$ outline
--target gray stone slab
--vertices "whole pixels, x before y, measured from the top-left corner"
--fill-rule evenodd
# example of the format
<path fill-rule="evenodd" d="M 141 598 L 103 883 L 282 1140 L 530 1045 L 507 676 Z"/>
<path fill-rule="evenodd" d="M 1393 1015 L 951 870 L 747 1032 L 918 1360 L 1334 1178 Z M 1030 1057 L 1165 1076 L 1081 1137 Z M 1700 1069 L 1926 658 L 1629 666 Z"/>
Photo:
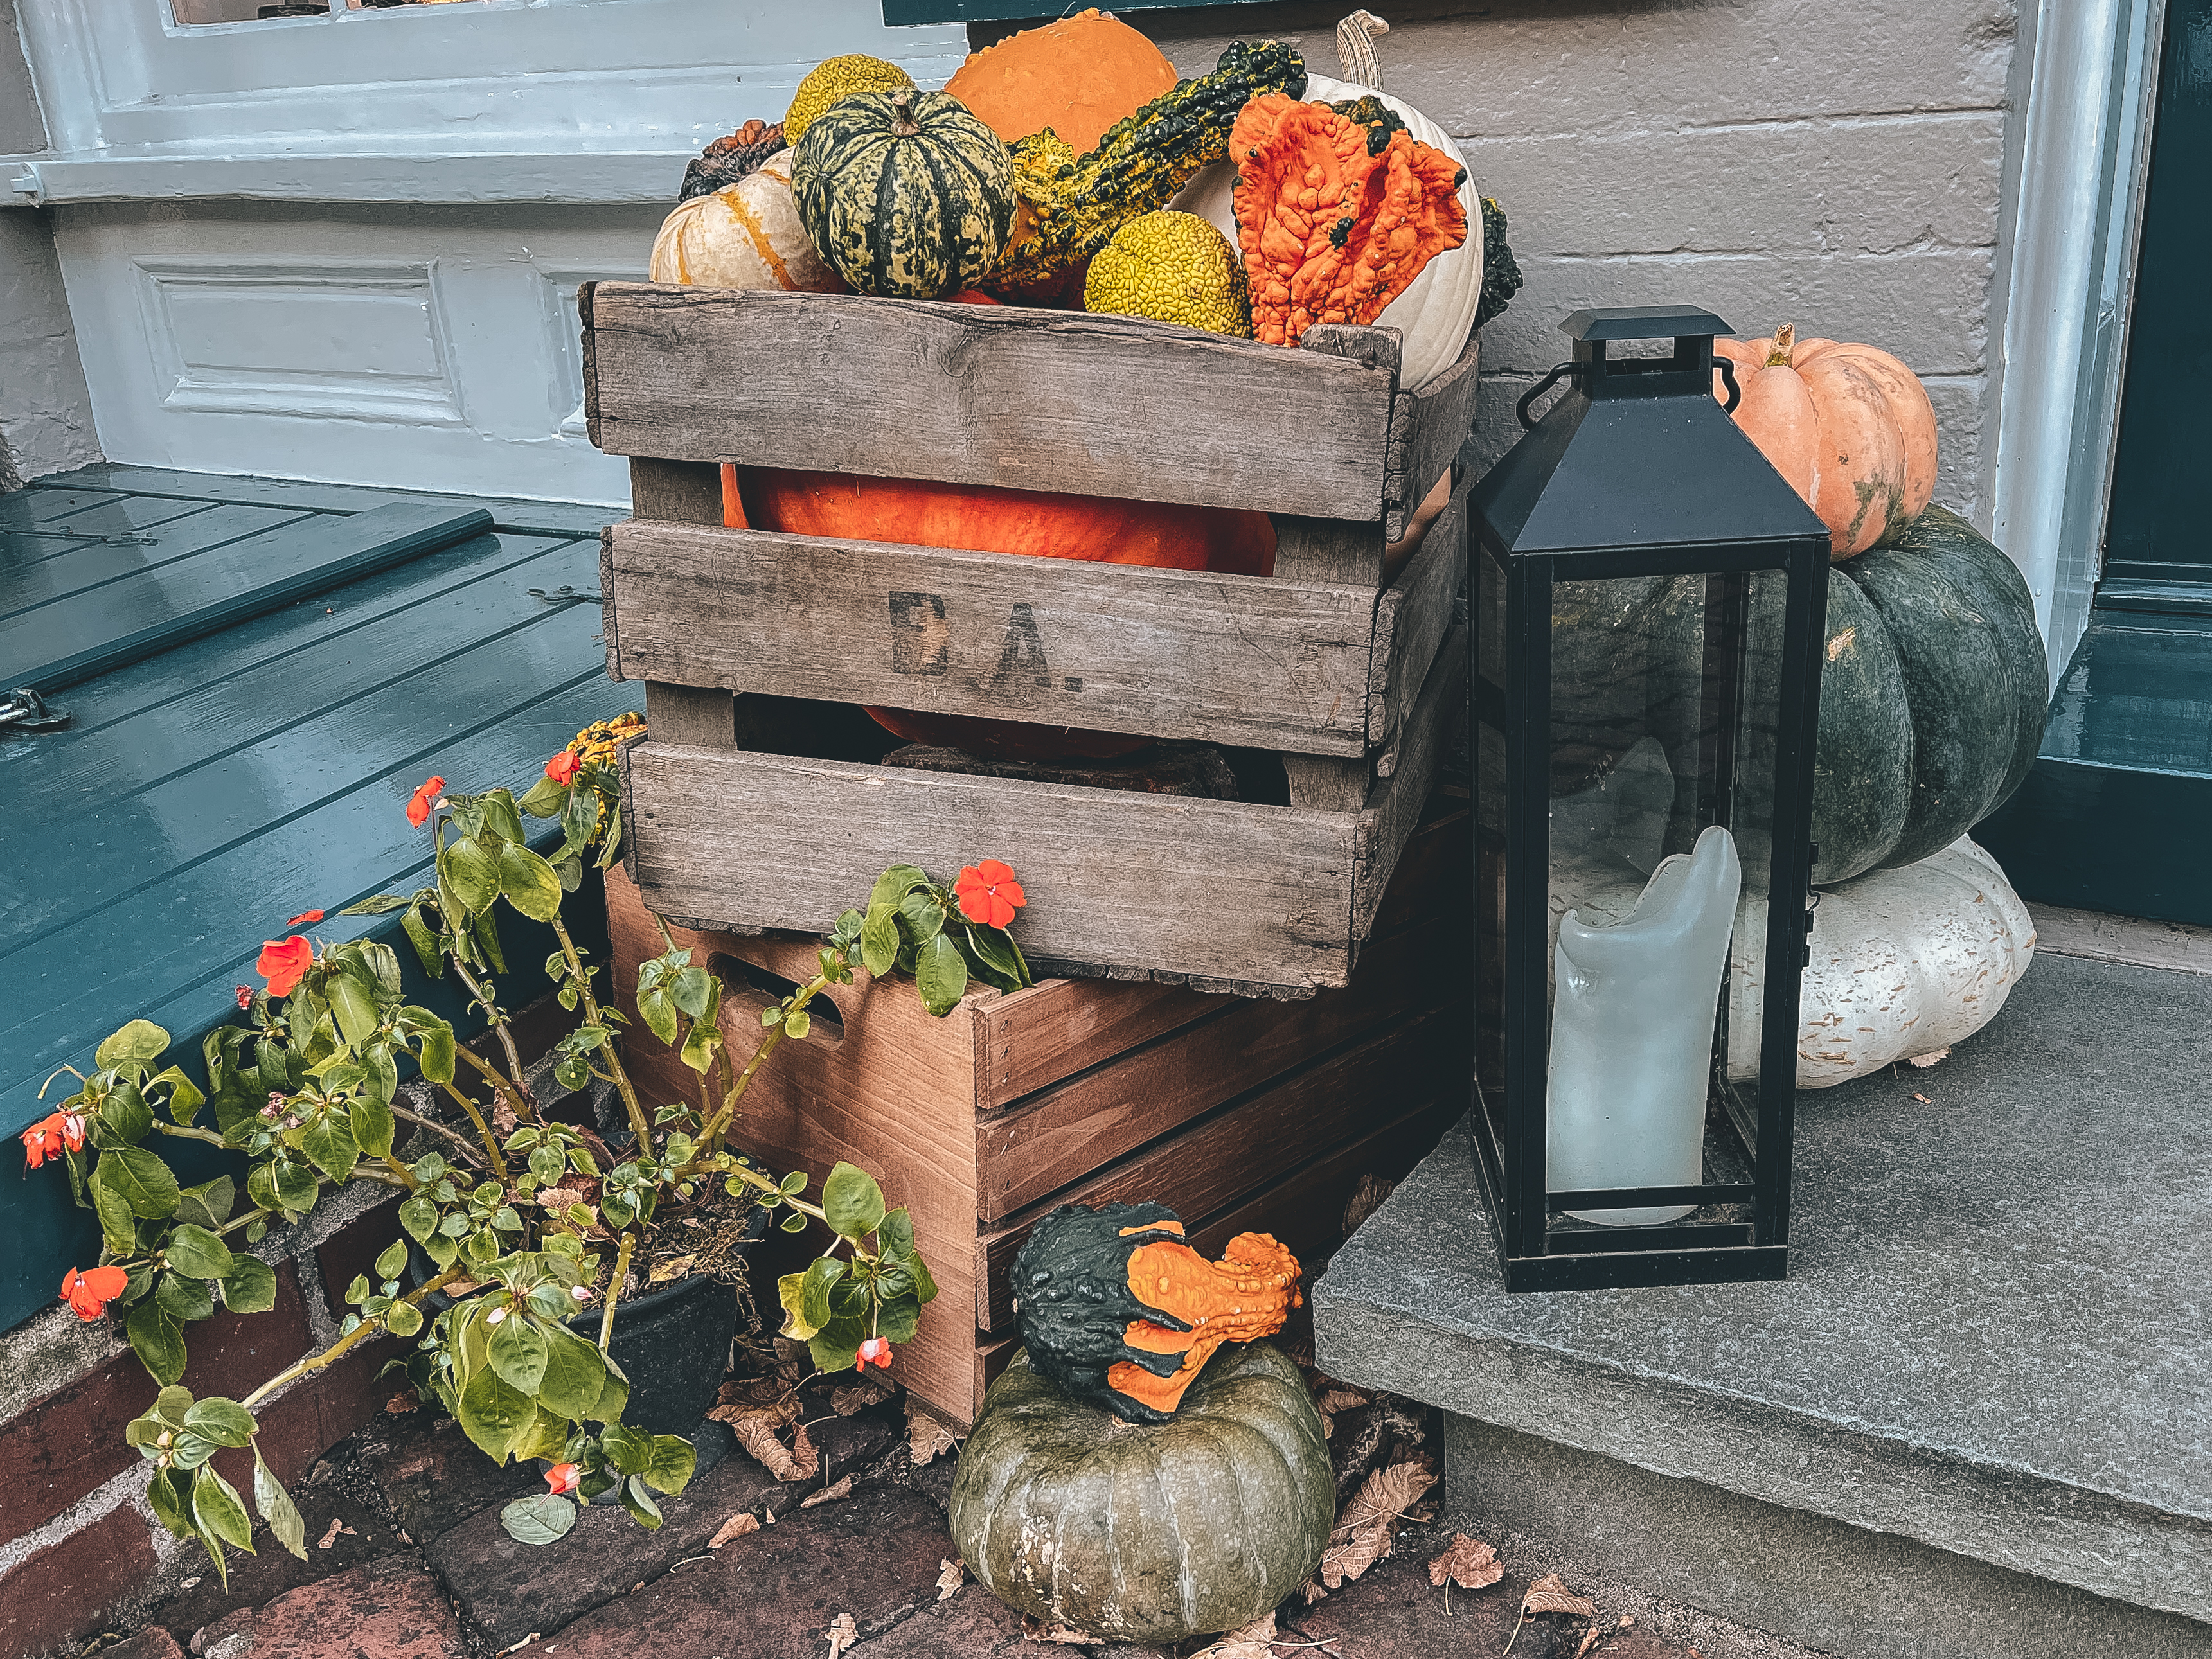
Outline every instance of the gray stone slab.
<path fill-rule="evenodd" d="M 1911 1539 L 2011 1571 L 2208 1621 L 2212 1616 L 2212 1213 L 2204 1173 L 2212 1168 L 2212 982 L 2201 976 L 2051 957 L 2035 965 L 1996 1021 L 1936 1067 L 1799 1095 L 1791 1277 L 1784 1283 L 1506 1296 L 1464 1136 L 1455 1131 L 1337 1255 L 1313 1297 L 1318 1363 L 1346 1379 L 1413 1395 L 1457 1413 L 1630 1464 Z"/>

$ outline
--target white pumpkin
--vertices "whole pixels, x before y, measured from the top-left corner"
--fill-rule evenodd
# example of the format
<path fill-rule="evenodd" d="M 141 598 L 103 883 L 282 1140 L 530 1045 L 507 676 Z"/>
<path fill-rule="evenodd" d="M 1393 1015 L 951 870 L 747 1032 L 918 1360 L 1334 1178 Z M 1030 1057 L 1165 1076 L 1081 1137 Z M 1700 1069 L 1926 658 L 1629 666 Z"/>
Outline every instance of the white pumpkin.
<path fill-rule="evenodd" d="M 819 255 L 799 215 L 791 184 L 792 150 L 786 148 L 738 182 L 680 204 L 666 218 L 655 240 L 648 274 L 653 282 L 736 289 L 823 292 L 842 291 L 845 285 Z"/>
<path fill-rule="evenodd" d="M 1380 313 L 1375 325 L 1396 329 L 1401 335 L 1401 386 L 1414 391 L 1457 362 L 1471 333 L 1483 283 L 1483 236 L 1480 204 L 1470 170 L 1459 191 L 1468 218 L 1468 239 L 1462 246 L 1433 258 L 1408 287 Z M 1237 246 L 1239 230 L 1233 212 L 1233 192 L 1238 170 L 1227 161 L 1201 169 L 1170 205 L 1208 219 Z M 1465 161 L 1453 140 L 1437 124 L 1389 94 L 1376 94 L 1386 107 L 1404 120 L 1412 138 Z M 1310 74 L 1306 100 L 1340 103 L 1370 94 L 1371 88 Z"/>
<path fill-rule="evenodd" d="M 1965 836 L 1911 866 L 1872 872 L 1820 891 L 1801 992 L 1797 1087 L 1825 1088 L 1946 1048 L 1977 1031 L 1997 1013 L 2032 958 L 2036 939 L 2033 921 L 1992 856 Z M 1753 964 L 1739 954 L 1730 978 L 1729 1072 L 1740 1080 L 1756 1074 L 1758 978 Z M 1764 939 L 1765 902 L 1747 901 L 1735 937 Z"/>

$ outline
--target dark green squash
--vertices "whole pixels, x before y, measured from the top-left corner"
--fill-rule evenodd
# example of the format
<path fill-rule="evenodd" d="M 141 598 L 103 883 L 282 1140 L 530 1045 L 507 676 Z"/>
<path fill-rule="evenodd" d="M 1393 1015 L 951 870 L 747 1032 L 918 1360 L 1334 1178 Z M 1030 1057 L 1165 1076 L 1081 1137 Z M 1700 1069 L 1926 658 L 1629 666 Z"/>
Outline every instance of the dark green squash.
<path fill-rule="evenodd" d="M 1012 1608 L 1107 1640 L 1164 1644 L 1237 1627 L 1268 1611 L 1315 1572 L 1334 1521 L 1334 1481 L 1321 1423 L 1299 1369 L 1267 1342 L 1225 1346 L 1204 1367 L 1173 1418 L 1160 1425 L 1133 1425 L 1101 1407 L 1073 1400 L 1018 1352 L 991 1388 L 960 1459 L 948 1510 L 951 1535 L 971 1574 Z"/>
<path fill-rule="evenodd" d="M 1015 211 L 1012 166 L 1006 148 L 994 131 L 957 100 L 942 94 L 902 89 L 887 94 L 858 94 L 836 100 L 809 125 L 793 156 L 793 188 L 802 221 L 823 258 L 857 293 L 881 296 L 939 300 L 972 287 L 998 262 Z"/>

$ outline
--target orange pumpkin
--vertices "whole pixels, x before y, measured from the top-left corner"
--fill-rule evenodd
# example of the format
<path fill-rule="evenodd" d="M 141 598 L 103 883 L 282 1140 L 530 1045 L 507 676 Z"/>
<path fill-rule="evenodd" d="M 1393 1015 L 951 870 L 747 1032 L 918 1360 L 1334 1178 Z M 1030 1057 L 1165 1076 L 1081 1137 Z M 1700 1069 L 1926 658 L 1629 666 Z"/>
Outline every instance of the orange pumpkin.
<path fill-rule="evenodd" d="M 1172 64 L 1144 34 L 1094 8 L 1040 27 L 1026 30 L 970 55 L 942 90 L 966 106 L 1009 144 L 1049 127 L 1080 156 L 1094 149 L 1108 128 L 1176 87 L 1178 78 Z"/>
<path fill-rule="evenodd" d="M 1911 370 L 1897 358 L 1870 345 L 1795 337 L 1794 325 L 1785 325 L 1771 338 L 1716 341 L 1716 352 L 1733 362 L 1742 397 L 1733 418 L 1829 528 L 1832 558 L 1838 562 L 1898 536 L 1929 505 L 1936 483 L 1937 442 L 1936 418 L 1926 392 Z M 1725 402 L 1725 391 L 1716 371 L 1715 396 Z"/>

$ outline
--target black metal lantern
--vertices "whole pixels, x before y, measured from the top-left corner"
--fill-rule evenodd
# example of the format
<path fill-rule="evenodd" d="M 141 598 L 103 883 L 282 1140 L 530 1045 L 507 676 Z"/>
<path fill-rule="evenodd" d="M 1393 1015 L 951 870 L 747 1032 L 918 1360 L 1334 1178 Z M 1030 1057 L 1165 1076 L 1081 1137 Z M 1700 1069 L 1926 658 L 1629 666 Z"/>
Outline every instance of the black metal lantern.
<path fill-rule="evenodd" d="M 1785 1273 L 1800 981 L 1809 921 L 1810 812 L 1830 542 L 1822 523 L 1728 416 L 1740 392 L 1712 341 L 1728 325 L 1695 308 L 1579 311 L 1562 324 L 1575 354 L 1521 401 L 1525 436 L 1473 489 L 1474 672 L 1470 678 L 1476 823 L 1474 1145 L 1510 1291 L 1555 1290 L 1776 1278 Z M 1570 387 L 1538 421 L 1528 410 L 1547 386 L 1571 374 Z M 1671 356 L 1619 355 L 1626 342 L 1670 340 Z"/>

